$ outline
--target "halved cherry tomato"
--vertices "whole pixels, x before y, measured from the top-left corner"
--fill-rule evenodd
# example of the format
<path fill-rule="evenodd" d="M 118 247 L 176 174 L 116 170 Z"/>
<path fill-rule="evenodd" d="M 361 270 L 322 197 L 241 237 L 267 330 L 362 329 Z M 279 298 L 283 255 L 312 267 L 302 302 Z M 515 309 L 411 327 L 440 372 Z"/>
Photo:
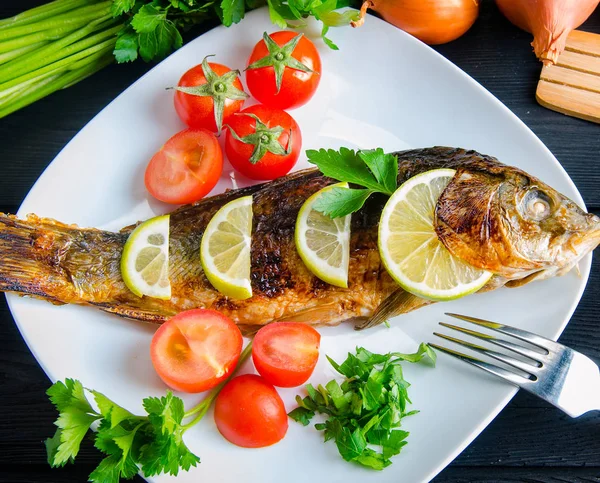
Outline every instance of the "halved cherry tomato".
<path fill-rule="evenodd" d="M 253 448 L 269 446 L 279 441 L 285 436 L 288 426 L 288 419 L 283 401 L 273 386 L 257 375 L 247 374 L 234 378 L 226 384 L 217 397 L 215 404 L 214 416 L 217 427 L 220 432 L 227 440 L 236 445 L 243 447 Z"/>
<path fill-rule="evenodd" d="M 251 93 L 257 100 L 266 105 L 282 109 L 292 109 L 303 105 L 311 99 L 317 89 L 321 76 L 321 62 L 319 54 L 314 44 L 307 38 L 301 34 L 290 31 L 279 31 L 269 35 L 265 33 L 262 40 L 257 43 L 249 59 L 246 74 L 246 83 Z M 277 85 L 276 72 L 274 68 L 277 63 L 283 71 L 279 90 Z M 287 49 L 280 49 L 287 44 L 289 50 L 297 40 L 297 44 L 289 56 Z M 304 65 L 304 71 L 299 69 Z"/>
<path fill-rule="evenodd" d="M 179 391 L 195 393 L 210 389 L 225 379 L 235 368 L 241 353 L 243 341 L 239 328 L 227 317 L 214 310 L 196 309 L 182 312 L 164 323 L 157 331 L 153 337 L 150 350 L 153 365 L 160 378 L 170 387 Z"/>
<path fill-rule="evenodd" d="M 213 189 L 220 177 L 223 167 L 223 159 L 222 152 L 217 139 L 212 133 L 204 129 L 187 129 L 171 137 L 151 159 L 146 169 L 145 176 L 145 185 L 149 192 L 156 198 L 167 203 L 182 204 L 194 202 L 206 195 Z"/>
<path fill-rule="evenodd" d="M 252 349 L 252 356 L 254 364 L 257 370 L 267 381 L 276 386 L 283 387 L 293 387 L 298 386 L 306 382 L 313 372 L 319 357 L 320 334 L 312 327 L 302 323 L 290 322 L 280 322 L 266 325 L 257 332 L 254 339 Z"/>
<path fill-rule="evenodd" d="M 216 63 L 208 63 L 205 58 L 203 63 L 188 70 L 181 78 L 176 89 L 182 88 L 187 91 L 176 90 L 174 100 L 175 108 L 182 121 L 192 128 L 204 128 L 216 132 L 221 130 L 222 124 L 227 122 L 230 116 L 242 108 L 244 100 L 248 96 L 244 91 L 237 72 L 224 65 Z M 208 77 L 211 82 L 206 82 Z"/>
<path fill-rule="evenodd" d="M 289 114 L 282 110 L 261 105 L 254 105 L 231 117 L 228 123 L 225 146 L 226 155 L 233 167 L 244 175 L 252 179 L 262 180 L 273 179 L 283 176 L 289 172 L 296 163 L 301 152 L 302 140 L 300 128 L 296 122 Z"/>

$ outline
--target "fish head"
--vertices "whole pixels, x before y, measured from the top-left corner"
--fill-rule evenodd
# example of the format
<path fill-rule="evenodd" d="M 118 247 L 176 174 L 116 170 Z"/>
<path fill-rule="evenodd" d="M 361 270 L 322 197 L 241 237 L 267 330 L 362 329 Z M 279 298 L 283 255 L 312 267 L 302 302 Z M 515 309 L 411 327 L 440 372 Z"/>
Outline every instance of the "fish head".
<path fill-rule="evenodd" d="M 568 272 L 585 255 L 596 248 L 600 242 L 600 217 L 587 213 L 571 200 L 536 178 L 518 169 L 492 162 L 484 162 L 459 169 L 438 200 L 436 207 L 435 226 L 438 236 L 443 243 L 455 256 L 476 267 L 490 271 L 509 280 L 521 280 L 525 283 L 534 279 L 546 278 Z"/>

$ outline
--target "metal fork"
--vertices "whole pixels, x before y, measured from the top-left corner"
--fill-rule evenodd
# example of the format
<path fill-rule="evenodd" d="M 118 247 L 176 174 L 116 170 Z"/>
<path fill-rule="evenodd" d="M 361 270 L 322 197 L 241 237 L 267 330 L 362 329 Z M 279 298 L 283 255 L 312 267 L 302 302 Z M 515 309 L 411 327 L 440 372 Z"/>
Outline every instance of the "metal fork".
<path fill-rule="evenodd" d="M 429 344 L 434 348 L 497 376 L 532 393 L 562 410 L 573 418 L 592 410 L 600 410 L 600 373 L 597 365 L 588 357 L 563 345 L 546 338 L 524 330 L 509 326 L 472 317 L 450 313 L 445 314 L 457 318 L 517 339 L 526 344 L 519 344 L 479 332 L 443 322 L 440 325 L 482 340 L 522 356 L 520 359 L 434 331 L 434 335 L 458 344 L 502 362 L 515 369 L 514 371 L 483 361 L 469 355 L 434 344 Z"/>

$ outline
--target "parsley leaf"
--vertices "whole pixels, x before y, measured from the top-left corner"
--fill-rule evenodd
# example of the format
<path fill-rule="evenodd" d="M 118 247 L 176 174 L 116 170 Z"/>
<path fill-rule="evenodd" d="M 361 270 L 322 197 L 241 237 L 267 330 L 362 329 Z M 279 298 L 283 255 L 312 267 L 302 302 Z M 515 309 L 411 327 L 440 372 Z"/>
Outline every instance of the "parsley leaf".
<path fill-rule="evenodd" d="M 340 434 L 335 437 L 335 441 L 341 456 L 347 461 L 352 461 L 362 454 L 366 448 L 367 444 L 366 440 L 359 428 L 356 428 L 352 433 L 347 426 L 343 426 Z"/>
<path fill-rule="evenodd" d="M 338 180 L 363 186 L 374 191 L 379 191 L 380 185 L 368 169 L 366 165 L 360 158 L 355 151 L 347 148 L 341 148 L 338 152 L 332 149 L 309 150 L 305 151 L 309 162 L 316 165 L 324 175 Z"/>
<path fill-rule="evenodd" d="M 410 385 L 403 377 L 401 362 L 418 362 L 424 360 L 435 362 L 435 355 L 427 344 L 421 344 L 414 354 L 393 353 L 383 354 L 375 354 L 363 348 L 357 348 L 354 354 L 349 353 L 345 361 L 340 364 L 327 357 L 336 371 L 345 376 L 345 380 L 341 384 L 335 380 L 328 382 L 325 387 L 319 385 L 316 389 L 310 384 L 306 386 L 307 396 L 303 398 L 297 396 L 298 407 L 289 413 L 290 417 L 304 426 L 308 425 L 316 413 L 325 414 L 327 418 L 324 423 L 315 424 L 316 429 L 323 432 L 325 442 L 334 440 L 342 459 L 376 470 L 382 470 L 391 464 L 391 458 L 399 453 L 406 442 L 409 433 L 400 429 L 402 419 L 416 412 L 406 412 L 406 406 L 410 401 L 407 390 Z M 382 155 L 374 152 L 374 156 Z"/>
<path fill-rule="evenodd" d="M 166 56 L 173 50 L 182 46 L 183 41 L 181 35 L 173 23 L 169 20 L 165 20 L 157 25 L 153 31 L 140 33 L 139 38 L 139 54 L 145 61 L 149 61 L 156 57 L 161 58 Z"/>
<path fill-rule="evenodd" d="M 289 413 L 290 417 L 297 422 L 298 422 L 304 426 L 307 426 L 314 415 L 314 411 L 309 410 L 303 407 L 297 407 Z"/>
<path fill-rule="evenodd" d="M 133 9 L 133 8 L 137 0 L 113 0 L 111 7 L 111 14 L 115 17 L 128 12 Z"/>
<path fill-rule="evenodd" d="M 48 389 L 47 394 L 52 402 L 60 413 L 59 417 L 55 423 L 58 428 L 53 438 L 46 440 L 46 446 L 49 464 L 54 467 L 59 467 L 74 459 L 79 451 L 81 442 L 93 422 L 100 418 L 90 405 L 85 395 L 84 388 L 78 380 L 66 379 L 64 383 L 59 381 Z"/>
<path fill-rule="evenodd" d="M 245 4 L 244 0 L 222 0 L 220 5 L 223 13 L 222 19 L 222 23 L 228 27 L 239 22 L 244 18 L 245 8 Z"/>
<path fill-rule="evenodd" d="M 139 50 L 138 36 L 131 26 L 129 26 L 119 32 L 113 53 L 118 63 L 122 63 L 135 61 L 138 57 L 138 48 Z"/>
<path fill-rule="evenodd" d="M 376 150 L 359 151 L 358 155 L 368 167 L 371 172 L 385 191 L 384 192 L 390 195 L 397 189 L 398 165 L 397 159 L 392 155 L 385 154 L 381 148 L 374 149 Z"/>
<path fill-rule="evenodd" d="M 336 188 L 322 195 L 313 208 L 333 218 L 344 216 L 359 210 L 371 194 L 375 192 L 391 195 L 397 189 L 398 165 L 397 160 L 394 155 L 384 153 L 382 149 L 360 151 L 356 152 L 346 148 L 340 148 L 339 152 L 332 149 L 310 150 L 306 152 L 309 162 L 316 165 L 324 175 L 342 181 L 362 186 L 367 189 Z"/>
<path fill-rule="evenodd" d="M 284 12 L 284 9 L 279 0 L 268 0 L 269 14 L 271 22 L 280 28 L 283 29 L 287 28 L 288 24 L 286 20 L 286 16 L 293 16 L 293 15 L 288 7 L 286 12 Z"/>
<path fill-rule="evenodd" d="M 153 32 L 160 24 L 166 20 L 166 13 L 164 10 L 157 8 L 150 4 L 142 6 L 132 19 L 131 25 L 137 33 L 146 33 Z"/>
<path fill-rule="evenodd" d="M 340 187 L 336 187 L 321 194 L 313 206 L 314 209 L 332 218 L 342 217 L 357 211 L 362 207 L 367 199 L 373 192 L 372 190 L 360 189 L 352 189 Z"/>
<path fill-rule="evenodd" d="M 437 359 L 437 355 L 431 346 L 425 343 L 421 343 L 416 353 L 410 354 L 405 354 L 397 352 L 391 353 L 395 357 L 412 363 L 419 362 L 426 356 L 434 365 Z"/>

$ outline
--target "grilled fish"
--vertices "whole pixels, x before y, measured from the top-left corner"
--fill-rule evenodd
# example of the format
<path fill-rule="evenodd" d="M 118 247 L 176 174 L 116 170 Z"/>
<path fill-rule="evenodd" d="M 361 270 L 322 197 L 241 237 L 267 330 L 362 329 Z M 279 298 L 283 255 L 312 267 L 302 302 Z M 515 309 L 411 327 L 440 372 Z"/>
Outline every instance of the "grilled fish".
<path fill-rule="evenodd" d="M 371 327 L 389 318 L 432 303 L 401 290 L 382 266 L 377 247 L 377 224 L 386 199 L 383 195 L 372 196 L 362 209 L 352 216 L 348 289 L 327 285 L 310 273 L 298 255 L 293 241 L 296 215 L 306 198 L 335 181 L 310 168 L 267 183 L 227 192 L 177 209 L 170 216 L 170 278 L 173 297 L 168 301 L 136 296 L 127 289 L 120 274 L 120 258 L 125 241 L 134 226 L 126 227 L 118 233 L 82 228 L 31 215 L 22 220 L 10 215 L 0 215 L 0 290 L 45 299 L 56 304 L 85 304 L 124 317 L 158 323 L 181 311 L 194 308 L 213 308 L 231 317 L 246 334 L 274 321 L 294 320 L 317 325 L 334 325 L 347 320 L 354 320 L 357 328 Z M 539 180 L 516 168 L 504 165 L 492 157 L 457 148 L 436 147 L 395 153 L 399 164 L 399 184 L 420 172 L 438 168 L 454 168 L 456 174 L 439 199 L 436 208 L 435 227 L 438 237 L 454 255 L 476 267 L 492 271 L 495 275 L 481 291 L 488 291 L 503 286 L 516 287 L 534 280 L 565 274 L 600 243 L 600 217 L 586 213 L 573 202 Z M 251 252 L 252 298 L 240 301 L 227 298 L 213 288 L 202 271 L 199 255 L 200 238 L 211 217 L 228 201 L 252 194 L 254 219 Z"/>

